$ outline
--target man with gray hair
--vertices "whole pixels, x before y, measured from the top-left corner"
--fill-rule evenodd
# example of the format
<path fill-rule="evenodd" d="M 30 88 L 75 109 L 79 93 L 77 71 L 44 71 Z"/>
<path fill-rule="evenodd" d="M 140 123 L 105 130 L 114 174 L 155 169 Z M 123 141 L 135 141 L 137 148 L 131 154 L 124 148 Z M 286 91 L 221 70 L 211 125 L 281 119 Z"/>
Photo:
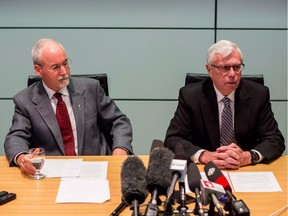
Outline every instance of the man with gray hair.
<path fill-rule="evenodd" d="M 27 154 L 29 149 L 34 148 L 44 148 L 46 155 L 101 155 L 105 154 L 120 155 L 125 155 L 133 153 L 131 144 L 132 140 L 132 127 L 128 118 L 121 112 L 112 99 L 107 96 L 97 80 L 89 78 L 80 78 L 70 77 L 70 67 L 69 60 L 63 47 L 59 42 L 51 39 L 40 39 L 34 46 L 32 50 L 32 57 L 34 65 L 34 71 L 42 80 L 31 85 L 14 96 L 13 101 L 15 105 L 15 109 L 13 117 L 13 122 L 5 141 L 4 146 L 6 155 L 8 159 L 10 166 L 14 166 L 18 165 L 24 173 L 30 174 L 34 174 L 36 170 L 31 164 L 31 155 Z M 112 143 L 107 142 L 102 134 L 107 134 L 111 135 Z"/>
<path fill-rule="evenodd" d="M 268 87 L 252 81 L 241 79 L 241 75 L 245 65 L 242 53 L 238 46 L 233 42 L 225 40 L 221 40 L 213 45 L 208 49 L 206 69 L 209 75 L 206 80 L 192 85 L 188 85 L 180 89 L 178 105 L 175 114 L 171 121 L 166 134 L 165 146 L 174 151 L 177 144 L 182 144 L 184 150 L 193 162 L 205 164 L 212 160 L 220 169 L 234 169 L 251 164 L 253 165 L 260 162 L 267 163 L 280 157 L 285 149 L 284 139 L 279 129 L 271 108 L 269 91 Z"/>

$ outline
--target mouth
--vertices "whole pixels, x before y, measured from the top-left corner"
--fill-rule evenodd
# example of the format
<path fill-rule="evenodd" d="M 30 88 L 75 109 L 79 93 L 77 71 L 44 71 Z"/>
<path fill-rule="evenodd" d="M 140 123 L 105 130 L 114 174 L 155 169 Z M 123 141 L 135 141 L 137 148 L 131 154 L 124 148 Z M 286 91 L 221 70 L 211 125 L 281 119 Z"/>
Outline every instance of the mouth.
<path fill-rule="evenodd" d="M 232 85 L 234 85 L 238 83 L 234 81 L 235 82 L 230 81 L 232 82 L 227 82 L 227 84 Z"/>
<path fill-rule="evenodd" d="M 63 77 L 59 77 L 58 81 L 63 82 L 61 81 L 65 81 L 70 77 L 67 75 Z"/>

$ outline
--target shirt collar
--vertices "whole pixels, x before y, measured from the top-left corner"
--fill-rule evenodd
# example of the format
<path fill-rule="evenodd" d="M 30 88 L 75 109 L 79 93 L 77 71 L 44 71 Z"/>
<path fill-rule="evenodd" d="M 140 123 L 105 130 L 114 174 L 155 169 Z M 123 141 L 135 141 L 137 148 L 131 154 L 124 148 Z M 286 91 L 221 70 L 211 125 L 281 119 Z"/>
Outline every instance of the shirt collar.
<path fill-rule="evenodd" d="M 57 92 L 51 89 L 42 81 L 44 88 L 46 91 L 48 95 L 49 99 L 51 99 L 54 95 L 54 94 Z M 64 95 L 65 96 L 69 96 L 69 94 L 67 86 L 63 88 L 58 91 L 60 93 Z"/>
<path fill-rule="evenodd" d="M 221 94 L 219 90 L 218 90 L 214 84 L 213 85 L 213 86 L 215 90 L 217 98 L 217 102 L 220 102 L 225 96 Z M 235 90 L 233 91 L 228 95 L 225 97 L 227 97 L 233 102 L 234 102 L 235 96 Z"/>

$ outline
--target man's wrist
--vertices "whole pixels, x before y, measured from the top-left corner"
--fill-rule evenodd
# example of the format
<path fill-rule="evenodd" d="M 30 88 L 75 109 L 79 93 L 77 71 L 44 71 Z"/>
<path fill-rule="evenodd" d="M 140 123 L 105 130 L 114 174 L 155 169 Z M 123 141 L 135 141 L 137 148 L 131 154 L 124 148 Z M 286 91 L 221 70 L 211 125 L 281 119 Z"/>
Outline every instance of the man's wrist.
<path fill-rule="evenodd" d="M 26 153 L 20 153 L 22 154 L 18 154 L 15 158 L 15 161 L 14 161 L 18 167 L 19 165 L 20 167 L 19 163 L 20 165 L 20 160 L 24 157 Z"/>
<path fill-rule="evenodd" d="M 202 151 L 199 156 L 199 160 L 198 158 L 199 163 L 205 164 L 204 160 L 203 162 L 204 154 L 206 151 Z"/>

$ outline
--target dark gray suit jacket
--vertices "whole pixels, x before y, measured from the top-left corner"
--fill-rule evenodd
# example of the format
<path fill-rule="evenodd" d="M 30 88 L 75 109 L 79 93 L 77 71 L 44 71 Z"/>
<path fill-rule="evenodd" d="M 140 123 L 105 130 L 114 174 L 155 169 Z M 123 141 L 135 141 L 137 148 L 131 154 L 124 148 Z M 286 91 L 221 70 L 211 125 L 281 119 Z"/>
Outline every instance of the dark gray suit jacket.
<path fill-rule="evenodd" d="M 113 149 L 117 147 L 123 147 L 132 155 L 132 128 L 129 120 L 118 108 L 111 98 L 106 96 L 98 81 L 90 78 L 71 78 L 68 88 L 75 118 L 77 131 L 78 155 L 103 155 L 110 154 Z M 29 148 L 36 147 L 43 147 L 46 151 L 46 155 L 64 155 L 64 148 L 60 130 L 54 112 L 47 94 L 43 86 L 42 82 L 37 82 L 14 96 L 13 100 L 15 105 L 15 109 L 13 117 L 13 122 L 5 141 L 4 146 L 6 155 L 9 161 L 10 165 L 15 165 L 13 162 L 14 156 L 20 152 L 26 152 Z"/>
<path fill-rule="evenodd" d="M 166 135 L 165 146 L 175 151 L 175 144 L 179 143 L 183 145 L 186 153 L 190 156 L 195 154 L 198 150 L 203 149 L 211 151 L 215 151 L 220 142 L 218 105 L 216 93 L 213 86 L 212 80 L 209 77 L 206 81 L 188 85 L 180 89 L 178 106 L 174 116 L 169 125 Z M 252 149 L 259 151 L 265 158 L 262 162 L 267 162 L 277 158 L 282 154 L 285 149 L 284 139 L 279 129 L 271 108 L 269 89 L 265 86 L 249 81 L 242 79 L 235 93 L 235 106 L 234 129 L 237 144 L 245 151 Z"/>

